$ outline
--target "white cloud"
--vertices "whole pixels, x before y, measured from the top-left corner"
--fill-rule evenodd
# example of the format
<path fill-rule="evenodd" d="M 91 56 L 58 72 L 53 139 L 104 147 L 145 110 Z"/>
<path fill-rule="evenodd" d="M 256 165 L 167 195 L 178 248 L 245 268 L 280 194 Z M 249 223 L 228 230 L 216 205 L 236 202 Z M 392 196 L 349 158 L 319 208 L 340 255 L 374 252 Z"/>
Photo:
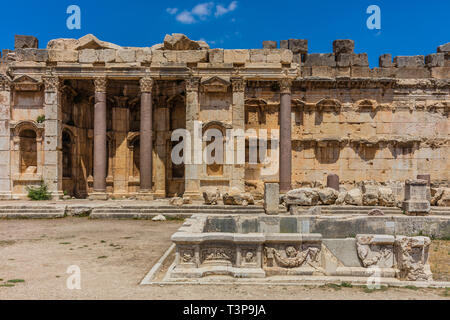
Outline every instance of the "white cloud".
<path fill-rule="evenodd" d="M 193 15 L 196 15 L 201 18 L 204 18 L 210 15 L 211 15 L 211 9 L 213 8 L 214 4 L 213 2 L 207 2 L 209 3 L 204 3 L 196 5 L 191 11 Z"/>
<path fill-rule="evenodd" d="M 233 11 L 237 8 L 237 1 L 233 1 L 227 6 L 229 7 L 225 7 L 221 5 L 220 4 L 216 6 L 216 9 L 215 16 L 218 17 Z"/>
<path fill-rule="evenodd" d="M 173 15 L 177 13 L 178 12 L 178 8 L 167 8 L 166 11 L 168 13 L 171 15 Z"/>
<path fill-rule="evenodd" d="M 214 7 L 215 9 L 214 17 L 218 17 L 235 10 L 237 7 L 237 1 L 233 1 L 226 7 L 219 4 L 217 5 L 213 2 L 200 3 L 196 5 L 190 10 L 184 10 L 178 14 L 178 8 L 167 8 L 166 10 L 171 16 L 176 14 L 176 20 L 181 23 L 186 24 L 192 24 L 198 22 L 198 20 L 205 20 L 212 15 Z"/>
<path fill-rule="evenodd" d="M 191 24 L 197 22 L 191 13 L 191 12 L 188 11 L 184 11 L 182 12 L 176 16 L 176 20 L 184 24 Z"/>

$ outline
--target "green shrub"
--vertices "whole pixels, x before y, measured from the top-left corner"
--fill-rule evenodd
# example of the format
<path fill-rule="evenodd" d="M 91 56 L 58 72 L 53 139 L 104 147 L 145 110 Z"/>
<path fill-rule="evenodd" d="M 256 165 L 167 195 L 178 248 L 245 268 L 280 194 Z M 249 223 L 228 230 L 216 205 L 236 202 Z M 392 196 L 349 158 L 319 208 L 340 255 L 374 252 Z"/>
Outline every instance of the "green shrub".
<path fill-rule="evenodd" d="M 43 123 L 45 120 L 45 115 L 42 115 L 38 116 L 36 121 L 38 122 L 36 123 Z"/>
<path fill-rule="evenodd" d="M 28 197 L 32 200 L 37 201 L 45 200 L 49 200 L 51 199 L 51 195 L 48 191 L 47 185 L 42 181 L 39 187 L 31 187 L 27 186 L 26 189 L 28 193 Z"/>

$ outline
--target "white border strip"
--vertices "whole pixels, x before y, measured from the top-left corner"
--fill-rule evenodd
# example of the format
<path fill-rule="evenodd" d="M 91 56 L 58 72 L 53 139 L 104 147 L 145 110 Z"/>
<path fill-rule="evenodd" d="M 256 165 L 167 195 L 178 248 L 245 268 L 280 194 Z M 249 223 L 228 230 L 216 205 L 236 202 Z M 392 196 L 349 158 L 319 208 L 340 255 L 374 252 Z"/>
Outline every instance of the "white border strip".
<path fill-rule="evenodd" d="M 169 248 L 164 254 L 152 268 L 140 283 L 140 285 L 152 284 L 151 280 L 153 279 L 155 275 L 160 269 L 167 258 L 172 252 L 175 248 L 175 244 L 173 242 L 172 244 Z"/>

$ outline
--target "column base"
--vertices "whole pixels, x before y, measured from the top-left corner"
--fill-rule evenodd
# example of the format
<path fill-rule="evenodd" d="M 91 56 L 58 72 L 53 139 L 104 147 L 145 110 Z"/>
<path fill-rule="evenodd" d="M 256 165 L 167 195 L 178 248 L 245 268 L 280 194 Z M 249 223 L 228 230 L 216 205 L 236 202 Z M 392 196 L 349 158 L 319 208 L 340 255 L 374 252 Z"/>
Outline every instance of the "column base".
<path fill-rule="evenodd" d="M 94 192 L 90 194 L 89 195 L 88 199 L 91 200 L 108 200 L 108 194 L 105 192 Z"/>
<path fill-rule="evenodd" d="M 203 197 L 203 196 L 200 192 L 196 191 L 187 191 L 183 194 L 183 198 L 188 197 L 192 200 L 204 200 Z"/>
<path fill-rule="evenodd" d="M 153 194 L 155 199 L 162 199 L 166 198 L 166 194 L 165 190 L 156 190 Z"/>
<path fill-rule="evenodd" d="M 136 198 L 139 200 L 147 201 L 151 201 L 154 200 L 154 195 L 151 191 L 145 190 L 140 190 L 140 191 L 136 193 Z"/>
<path fill-rule="evenodd" d="M 0 200 L 10 200 L 14 197 L 12 197 L 12 193 L 10 192 L 0 192 Z"/>
<path fill-rule="evenodd" d="M 51 195 L 51 200 L 61 200 L 64 195 L 65 194 L 61 191 L 54 191 L 50 193 Z"/>

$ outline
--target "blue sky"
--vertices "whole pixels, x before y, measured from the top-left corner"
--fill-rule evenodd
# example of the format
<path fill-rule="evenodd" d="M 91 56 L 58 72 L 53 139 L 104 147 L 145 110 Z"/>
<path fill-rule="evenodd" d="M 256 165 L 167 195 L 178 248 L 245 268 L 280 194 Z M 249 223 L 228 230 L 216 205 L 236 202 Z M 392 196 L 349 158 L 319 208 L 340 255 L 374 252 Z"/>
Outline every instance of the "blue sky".
<path fill-rule="evenodd" d="M 40 47 L 44 48 L 49 40 L 55 38 L 78 38 L 91 32 L 102 40 L 113 42 L 123 46 L 150 46 L 162 41 L 166 33 L 184 33 L 194 40 L 202 39 L 207 41 L 212 48 L 262 48 L 262 40 L 277 40 L 293 38 L 305 38 L 309 40 L 309 52 L 319 53 L 332 52 L 332 40 L 349 38 L 355 40 L 355 53 L 368 52 L 371 67 L 377 67 L 379 54 L 390 53 L 394 55 L 413 55 L 435 53 L 437 46 L 450 41 L 450 0 L 411 1 L 395 0 L 386 1 L 364 0 L 322 0 L 318 1 L 260 0 L 217 0 L 211 1 L 197 0 L 137 1 L 93 0 L 49 1 L 21 0 L 23 1 L 8 1 L 7 10 L 0 10 L 1 31 L 0 36 L 0 49 L 14 48 L 14 34 L 34 35 L 39 39 Z M 66 12 L 68 5 L 78 5 L 81 10 L 81 30 L 69 30 L 66 26 L 66 21 L 69 16 Z M 370 15 L 365 12 L 369 5 L 378 5 L 381 10 L 381 30 L 369 30 L 366 25 L 366 21 Z"/>

